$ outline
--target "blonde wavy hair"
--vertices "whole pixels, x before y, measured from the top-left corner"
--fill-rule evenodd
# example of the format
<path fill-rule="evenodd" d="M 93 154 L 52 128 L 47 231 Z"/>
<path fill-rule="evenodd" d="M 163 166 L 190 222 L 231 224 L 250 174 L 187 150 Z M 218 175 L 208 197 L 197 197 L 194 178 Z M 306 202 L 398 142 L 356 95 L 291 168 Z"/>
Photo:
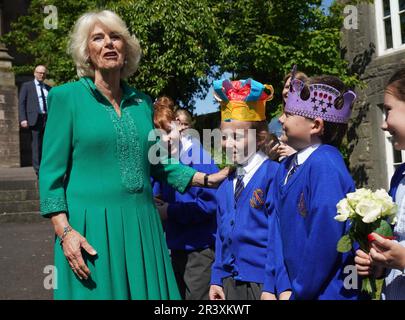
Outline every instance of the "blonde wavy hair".
<path fill-rule="evenodd" d="M 126 62 L 121 71 L 121 78 L 126 78 L 135 73 L 138 67 L 142 53 L 138 39 L 129 33 L 128 29 L 125 23 L 118 15 L 111 11 L 107 10 L 101 11 L 94 11 L 83 14 L 76 22 L 70 35 L 68 47 L 68 52 L 72 57 L 76 66 L 78 76 L 82 77 L 86 76 L 90 77 L 94 77 L 94 70 L 89 61 L 89 57 L 88 44 L 91 32 L 96 24 L 99 23 L 121 36 L 125 44 L 125 56 Z"/>

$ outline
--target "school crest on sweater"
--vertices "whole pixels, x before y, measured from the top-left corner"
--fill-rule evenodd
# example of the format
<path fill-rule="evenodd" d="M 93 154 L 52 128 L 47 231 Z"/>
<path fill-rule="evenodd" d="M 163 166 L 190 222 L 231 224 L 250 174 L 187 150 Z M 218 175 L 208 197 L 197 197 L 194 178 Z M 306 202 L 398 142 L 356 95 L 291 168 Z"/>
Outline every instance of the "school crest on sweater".
<path fill-rule="evenodd" d="M 305 203 L 304 193 L 302 192 L 300 196 L 300 197 L 298 205 L 298 211 L 301 216 L 305 218 L 307 215 L 307 211 Z"/>
<path fill-rule="evenodd" d="M 264 197 L 264 192 L 259 188 L 260 189 L 255 189 L 252 194 L 252 196 L 250 199 L 250 206 L 253 208 L 257 208 L 255 209 L 262 207 L 265 202 Z"/>

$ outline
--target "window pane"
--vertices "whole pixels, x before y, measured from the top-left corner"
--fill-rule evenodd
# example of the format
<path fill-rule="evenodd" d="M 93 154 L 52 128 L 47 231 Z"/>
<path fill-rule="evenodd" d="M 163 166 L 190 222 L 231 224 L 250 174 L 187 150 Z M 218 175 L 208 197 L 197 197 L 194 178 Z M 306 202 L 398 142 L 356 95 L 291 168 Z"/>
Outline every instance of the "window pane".
<path fill-rule="evenodd" d="M 405 10 L 405 0 L 399 0 L 399 9 L 400 11 Z"/>
<path fill-rule="evenodd" d="M 404 45 L 405 41 L 405 13 L 401 13 L 403 14 L 400 14 L 400 24 L 401 32 L 402 42 Z"/>
<path fill-rule="evenodd" d="M 383 13 L 384 11 L 383 16 L 385 17 L 390 15 L 390 0 L 383 0 Z"/>
<path fill-rule="evenodd" d="M 393 47 L 392 29 L 391 26 L 391 20 L 392 19 L 388 18 L 384 20 L 385 31 L 386 39 L 386 49 L 389 49 Z"/>
<path fill-rule="evenodd" d="M 393 150 L 394 154 L 394 164 L 402 163 L 402 154 L 400 150 L 395 150 L 395 149 Z"/>

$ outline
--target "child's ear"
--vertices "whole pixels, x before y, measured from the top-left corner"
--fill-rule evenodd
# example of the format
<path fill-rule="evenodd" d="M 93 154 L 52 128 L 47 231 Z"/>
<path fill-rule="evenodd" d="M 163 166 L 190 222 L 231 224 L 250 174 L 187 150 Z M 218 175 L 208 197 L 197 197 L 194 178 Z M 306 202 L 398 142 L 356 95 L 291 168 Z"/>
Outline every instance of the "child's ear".
<path fill-rule="evenodd" d="M 322 118 L 318 117 L 312 121 L 312 123 L 311 134 L 313 135 L 322 136 L 324 133 L 324 121 Z"/>

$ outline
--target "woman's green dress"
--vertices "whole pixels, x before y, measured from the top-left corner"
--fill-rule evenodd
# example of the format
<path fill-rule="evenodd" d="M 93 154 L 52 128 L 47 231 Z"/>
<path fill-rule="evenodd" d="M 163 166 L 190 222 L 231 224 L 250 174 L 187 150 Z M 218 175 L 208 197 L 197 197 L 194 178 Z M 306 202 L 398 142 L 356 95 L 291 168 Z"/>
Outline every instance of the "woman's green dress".
<path fill-rule="evenodd" d="M 153 108 L 149 97 L 122 83 L 123 94 L 120 118 L 108 101 L 97 89 L 92 79 L 84 77 L 78 81 L 53 88 L 48 95 L 48 118 L 45 133 L 39 183 L 41 212 L 45 216 L 58 212 L 66 212 L 71 226 L 85 237 L 98 253 L 94 258 L 82 251 L 85 261 L 91 272 L 91 278 L 81 281 L 72 271 L 59 244 L 55 244 L 56 285 L 54 299 L 180 299 L 159 215 L 154 204 L 150 180 L 151 176 L 169 183 L 182 193 L 196 172 L 191 167 L 174 164 L 150 164 L 147 153 L 156 140 L 148 137 L 153 127 Z"/>

